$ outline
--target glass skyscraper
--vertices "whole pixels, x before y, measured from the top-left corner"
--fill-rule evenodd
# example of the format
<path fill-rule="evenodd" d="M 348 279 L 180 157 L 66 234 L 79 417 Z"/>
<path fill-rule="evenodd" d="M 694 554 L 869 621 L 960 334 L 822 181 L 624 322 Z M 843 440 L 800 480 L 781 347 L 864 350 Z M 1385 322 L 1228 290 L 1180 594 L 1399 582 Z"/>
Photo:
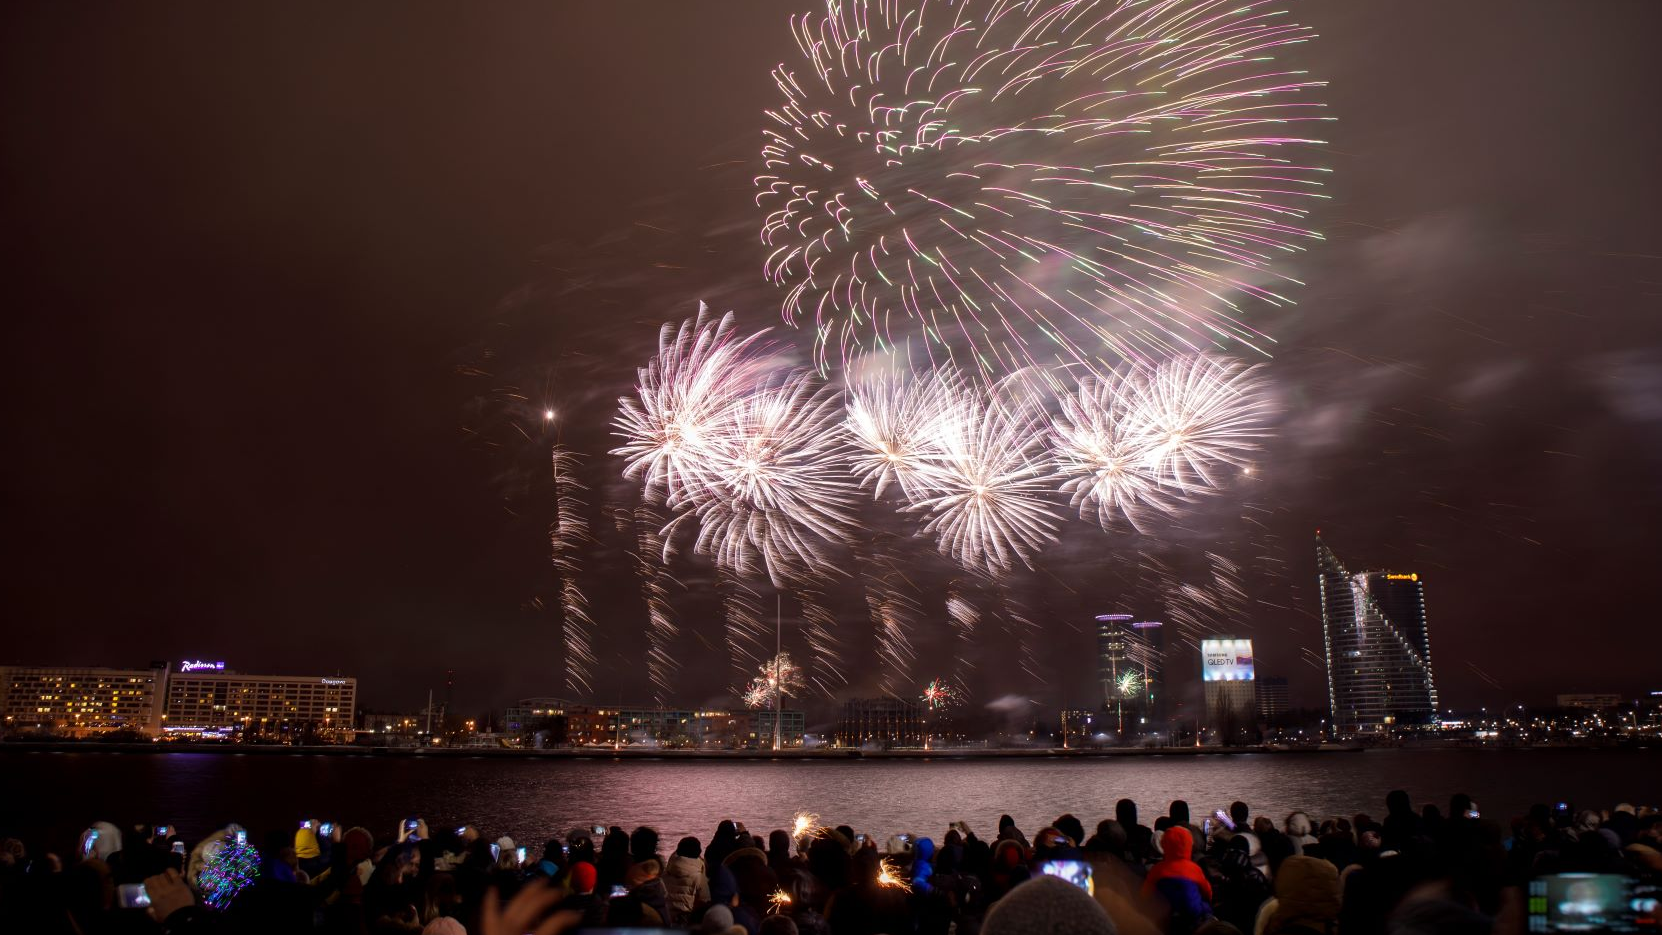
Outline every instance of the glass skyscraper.
<path fill-rule="evenodd" d="M 1423 581 L 1414 573 L 1372 572 L 1351 573 L 1317 535 L 1318 579 L 1323 620 L 1331 714 L 1337 734 L 1344 736 L 1387 732 L 1398 727 L 1427 725 L 1435 721 L 1437 702 L 1425 609 Z"/>

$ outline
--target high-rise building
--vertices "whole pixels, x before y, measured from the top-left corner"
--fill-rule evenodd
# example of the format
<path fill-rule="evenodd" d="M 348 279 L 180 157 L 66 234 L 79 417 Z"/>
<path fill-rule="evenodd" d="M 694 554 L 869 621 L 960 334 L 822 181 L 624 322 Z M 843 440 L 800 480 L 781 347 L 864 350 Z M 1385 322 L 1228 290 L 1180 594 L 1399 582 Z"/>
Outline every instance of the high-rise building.
<path fill-rule="evenodd" d="M 1250 741 L 1256 734 L 1256 699 L 1253 652 L 1251 639 L 1222 637 L 1201 640 L 1202 674 L 1208 727 L 1217 733 L 1221 743 L 1232 745 Z"/>
<path fill-rule="evenodd" d="M 1428 725 L 1436 720 L 1437 695 L 1434 684 L 1424 598 L 1424 583 L 1418 574 L 1376 571 L 1351 573 L 1317 535 L 1318 580 L 1324 628 L 1331 713 L 1335 731 L 1342 736 L 1388 732 L 1398 728 Z"/>
<path fill-rule="evenodd" d="M 1166 715 L 1165 686 L 1163 675 L 1164 655 L 1163 624 L 1157 621 L 1140 621 L 1131 624 L 1133 638 L 1130 648 L 1131 661 L 1140 668 L 1142 688 L 1140 718 L 1146 731 L 1162 731 Z"/>
<path fill-rule="evenodd" d="M 1287 679 L 1283 677 L 1264 677 L 1256 679 L 1257 709 L 1259 719 L 1265 722 L 1271 722 L 1278 717 L 1286 714 L 1290 709 L 1290 693 Z"/>
<path fill-rule="evenodd" d="M 1096 617 L 1097 674 L 1104 704 L 1110 710 L 1116 709 L 1120 698 L 1119 677 L 1122 672 L 1130 670 L 1127 637 L 1133 616 L 1126 614 L 1104 614 Z"/>
<path fill-rule="evenodd" d="M 81 737 L 126 729 L 154 736 L 161 728 L 161 706 L 156 702 L 168 677 L 165 663 L 146 669 L 120 669 L 89 667 L 52 667 L 20 666 L 0 668 L 0 713 L 4 719 L 4 732 L 37 731 Z"/>

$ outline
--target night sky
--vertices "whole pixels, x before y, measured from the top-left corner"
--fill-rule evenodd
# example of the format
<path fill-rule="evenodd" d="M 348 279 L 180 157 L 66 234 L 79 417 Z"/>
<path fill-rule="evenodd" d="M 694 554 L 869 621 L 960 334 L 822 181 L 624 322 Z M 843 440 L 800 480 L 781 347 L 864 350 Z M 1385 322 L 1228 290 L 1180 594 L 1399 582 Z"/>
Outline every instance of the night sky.
<path fill-rule="evenodd" d="M 414 707 L 454 669 L 456 703 L 474 708 L 561 690 L 558 618 L 534 605 L 548 598 L 545 405 L 556 409 L 561 439 L 583 454 L 597 540 L 584 577 L 602 630 L 599 700 L 640 700 L 643 611 L 611 510 L 631 503 L 608 423 L 663 321 L 691 316 L 700 297 L 757 328 L 778 324 L 778 292 L 763 280 L 752 185 L 773 64 L 795 53 L 785 22 L 795 3 L 720 3 L 7 5 L 0 15 L 0 89 L 7 125 L 0 147 L 9 358 L 4 663 L 140 665 L 152 659 L 219 658 L 244 671 L 357 674 L 368 706 Z M 1297 702 L 1323 702 L 1313 536 L 1316 529 L 1351 567 L 1418 572 L 1426 581 L 1433 654 L 1444 703 L 1548 702 L 1553 692 L 1657 690 L 1656 533 L 1662 522 L 1662 127 L 1655 119 L 1662 7 L 1646 0 L 1293 3 L 1323 37 L 1295 59 L 1329 81 L 1331 202 L 1315 219 L 1329 239 L 1295 261 L 1297 308 L 1254 320 L 1281 341 L 1267 370 L 1283 415 L 1256 477 L 1170 535 L 1176 560 L 1212 549 L 1240 561 L 1251 601 L 1227 630 L 1257 640 L 1260 673 L 1289 676 Z M 1113 541 L 1078 521 L 1040 567 L 1010 585 L 1040 626 L 1045 683 L 1022 682 L 991 656 L 978 660 L 982 699 L 1013 691 L 1052 703 L 1087 693 L 1090 615 L 1138 604 Z M 678 568 L 684 702 L 718 701 L 728 680 L 707 568 L 689 560 Z M 850 693 L 871 689 L 863 605 L 849 603 Z M 945 650 L 937 606 L 919 649 Z M 945 571 L 919 568 L 928 608 Z"/>

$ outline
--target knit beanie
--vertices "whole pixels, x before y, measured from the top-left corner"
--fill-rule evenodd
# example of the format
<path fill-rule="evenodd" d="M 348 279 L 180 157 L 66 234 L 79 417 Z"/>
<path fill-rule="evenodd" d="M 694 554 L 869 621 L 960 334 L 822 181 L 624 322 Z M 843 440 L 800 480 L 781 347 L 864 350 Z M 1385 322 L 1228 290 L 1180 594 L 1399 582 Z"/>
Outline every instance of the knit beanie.
<path fill-rule="evenodd" d="M 597 869 L 593 864 L 579 861 L 572 866 L 570 872 L 570 881 L 572 890 L 579 894 L 592 892 L 596 884 L 597 878 Z"/>
<path fill-rule="evenodd" d="M 981 935 L 1116 935 L 1115 924 L 1101 905 L 1082 889 L 1058 877 L 1041 874 L 1019 885 L 992 906 L 988 913 Z"/>

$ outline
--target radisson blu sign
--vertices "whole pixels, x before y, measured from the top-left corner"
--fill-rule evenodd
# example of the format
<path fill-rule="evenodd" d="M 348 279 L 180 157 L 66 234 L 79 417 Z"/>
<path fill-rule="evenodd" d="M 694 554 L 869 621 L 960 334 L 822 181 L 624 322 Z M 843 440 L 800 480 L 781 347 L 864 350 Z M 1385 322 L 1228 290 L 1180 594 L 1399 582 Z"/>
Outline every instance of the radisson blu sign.
<path fill-rule="evenodd" d="M 1254 679 L 1254 667 L 1251 639 L 1204 639 L 1201 644 L 1203 657 L 1203 681 L 1249 681 Z"/>
<path fill-rule="evenodd" d="M 226 664 L 222 661 L 215 661 L 187 660 L 180 663 L 179 673 L 184 673 L 210 671 L 224 671 Z"/>

